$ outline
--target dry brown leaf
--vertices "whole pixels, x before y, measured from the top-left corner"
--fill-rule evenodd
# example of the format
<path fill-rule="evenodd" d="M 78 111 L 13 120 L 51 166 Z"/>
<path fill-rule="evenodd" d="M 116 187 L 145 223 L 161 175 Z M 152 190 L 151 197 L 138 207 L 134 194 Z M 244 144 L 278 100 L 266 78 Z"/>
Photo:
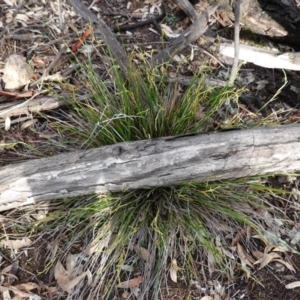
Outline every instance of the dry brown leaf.
<path fill-rule="evenodd" d="M 291 283 L 286 285 L 285 288 L 288 289 L 293 289 L 299 287 L 300 287 L 300 281 L 295 281 L 297 282 L 293 282 Z"/>
<path fill-rule="evenodd" d="M 270 244 L 266 246 L 264 250 L 264 253 L 268 253 L 272 251 L 274 251 L 272 250 L 276 247 L 275 246 Z"/>
<path fill-rule="evenodd" d="M 57 263 L 54 268 L 54 277 L 57 281 L 59 278 L 66 277 L 67 277 L 68 272 L 67 271 L 63 266 L 59 260 L 58 259 Z"/>
<path fill-rule="evenodd" d="M 142 258 L 143 260 L 148 262 L 150 259 L 150 255 L 149 251 L 142 247 L 139 247 L 134 245 L 133 248 L 137 254 L 139 254 Z"/>
<path fill-rule="evenodd" d="M 137 287 L 142 281 L 143 283 L 143 276 L 139 275 L 141 276 L 138 276 L 130 280 L 122 282 L 117 285 L 117 288 L 132 288 Z"/>
<path fill-rule="evenodd" d="M 58 284 L 62 290 L 67 292 L 70 293 L 73 288 L 86 276 L 88 277 L 88 284 L 92 283 L 91 282 L 91 275 L 90 271 L 87 271 L 74 278 L 70 277 L 70 273 L 64 268 L 60 261 L 58 261 L 54 269 L 54 276 Z M 68 255 L 68 268 L 72 269 L 74 268 L 73 263 L 73 259 L 74 255 Z"/>
<path fill-rule="evenodd" d="M 23 247 L 29 246 L 32 242 L 29 238 L 26 237 L 20 240 L 10 240 L 4 239 L 0 241 L 0 246 L 9 248 L 14 250 L 19 249 Z"/>
<path fill-rule="evenodd" d="M 245 232 L 245 230 L 240 230 L 235 236 L 232 241 L 231 244 L 231 246 L 236 246 L 238 244 Z"/>
<path fill-rule="evenodd" d="M 73 270 L 77 262 L 78 255 L 77 257 L 77 255 L 73 255 L 69 253 L 67 256 L 66 261 L 66 268 L 69 273 L 70 274 Z"/>
<path fill-rule="evenodd" d="M 18 281 L 19 280 L 18 277 L 10 273 L 7 273 L 3 271 L 2 270 L 1 274 L 7 276 L 9 280 L 10 284 L 11 283 L 15 281 Z"/>
<path fill-rule="evenodd" d="M 13 264 L 10 265 L 1 270 L 2 275 L 4 273 L 9 273 L 11 270 L 13 266 Z"/>
<path fill-rule="evenodd" d="M 28 298 L 32 300 L 40 300 L 41 298 L 41 297 L 35 294 L 31 293 L 27 293 L 20 290 L 15 287 L 9 286 L 11 287 L 0 286 L 0 291 L 2 292 L 9 291 L 13 292 L 16 296 L 14 298 L 14 299 L 18 299 L 19 298 L 15 298 L 18 296 L 22 298 L 19 299 L 28 299 Z"/>
<path fill-rule="evenodd" d="M 176 38 L 181 34 L 175 33 L 173 32 L 172 28 L 168 26 L 165 24 L 161 24 L 161 27 L 163 34 L 169 38 Z"/>
<path fill-rule="evenodd" d="M 33 91 L 28 91 L 20 93 L 16 92 L 0 91 L 0 95 L 3 96 L 11 97 L 14 99 L 11 99 L 11 100 L 23 98 L 30 97 L 32 97 L 33 93 Z"/>
<path fill-rule="evenodd" d="M 172 259 L 170 270 L 170 276 L 172 281 L 176 283 L 177 283 L 177 272 L 178 268 L 176 259 Z"/>
<path fill-rule="evenodd" d="M 296 271 L 292 265 L 285 261 L 281 259 L 274 259 L 273 261 L 279 262 L 280 263 L 284 265 L 290 270 L 294 272 L 296 272 Z"/>
<path fill-rule="evenodd" d="M 70 293 L 75 286 L 87 275 L 87 272 L 85 272 L 71 280 L 70 281 L 68 277 L 68 279 L 60 282 L 57 279 L 57 282 L 62 289 L 62 290 L 67 292 Z"/>
<path fill-rule="evenodd" d="M 38 122 L 38 119 L 31 119 L 25 122 L 21 125 L 21 130 L 24 130 L 29 127 L 33 125 L 37 122 Z"/>
<path fill-rule="evenodd" d="M 15 20 L 21 21 L 28 22 L 29 18 L 27 15 L 23 14 L 18 14 L 15 16 Z"/>
<path fill-rule="evenodd" d="M 89 269 L 85 272 L 88 280 L 87 285 L 90 286 L 92 284 L 93 280 L 93 276 L 90 270 Z"/>
<path fill-rule="evenodd" d="M 34 289 L 37 289 L 40 294 L 41 286 L 36 283 L 32 282 L 28 282 L 26 283 L 21 284 L 14 286 L 14 287 L 22 291 L 29 292 Z"/>
<path fill-rule="evenodd" d="M 252 251 L 252 255 L 257 259 L 261 259 L 262 258 L 264 254 L 261 252 L 257 250 L 253 250 L 255 251 Z"/>
<path fill-rule="evenodd" d="M 255 262 L 254 265 L 260 263 L 260 265 L 259 269 L 261 269 L 268 265 L 271 262 L 275 259 L 280 258 L 281 258 L 280 255 L 274 252 L 270 252 L 272 253 L 263 254 L 265 255 L 260 259 Z"/>
<path fill-rule="evenodd" d="M 237 252 L 241 260 L 242 264 L 247 265 L 253 268 L 253 266 L 251 262 L 249 261 L 248 257 L 249 257 L 241 245 L 238 242 L 237 247 Z"/>
<path fill-rule="evenodd" d="M 285 253 L 289 250 L 285 247 L 283 246 L 277 246 L 275 247 L 274 247 L 272 251 L 276 252 L 280 252 Z"/>

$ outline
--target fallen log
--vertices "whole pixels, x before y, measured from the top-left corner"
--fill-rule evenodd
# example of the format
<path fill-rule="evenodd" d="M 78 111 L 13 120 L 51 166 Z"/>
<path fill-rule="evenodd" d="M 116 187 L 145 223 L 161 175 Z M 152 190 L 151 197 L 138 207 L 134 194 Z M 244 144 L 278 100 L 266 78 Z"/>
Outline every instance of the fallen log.
<path fill-rule="evenodd" d="M 45 201 L 95 193 L 105 193 L 163 186 L 168 186 L 190 181 L 205 181 L 229 179 L 261 174 L 293 172 L 300 169 L 300 125 L 287 125 L 277 127 L 249 129 L 207 134 L 195 134 L 157 139 L 142 140 L 134 142 L 126 142 L 94 149 L 69 153 L 7 166 L 0 168 L 0 211 L 15 208 L 40 201 Z"/>

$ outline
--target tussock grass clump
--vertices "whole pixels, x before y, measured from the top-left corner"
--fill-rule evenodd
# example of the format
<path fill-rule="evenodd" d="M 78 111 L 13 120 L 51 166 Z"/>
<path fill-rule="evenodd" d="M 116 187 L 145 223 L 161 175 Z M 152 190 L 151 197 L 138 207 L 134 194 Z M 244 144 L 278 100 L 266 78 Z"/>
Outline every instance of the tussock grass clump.
<path fill-rule="evenodd" d="M 183 134 L 200 131 L 213 130 L 211 116 L 217 116 L 216 112 L 221 109 L 224 103 L 229 100 L 236 103 L 240 92 L 228 86 L 220 88 L 204 86 L 204 76 L 198 85 L 193 82 L 187 87 L 182 87 L 177 84 L 164 82 L 166 75 L 161 75 L 158 69 L 150 70 L 144 65 L 144 82 L 136 81 L 137 86 L 132 88 L 122 77 L 116 65 L 112 67 L 105 76 L 98 74 L 97 68 L 88 62 L 83 67 L 83 73 L 79 74 L 81 85 L 81 93 L 88 95 L 87 100 L 79 101 L 75 98 L 69 116 L 71 122 L 66 123 L 53 123 L 52 126 L 56 126 L 60 132 L 81 138 L 83 142 L 82 148 L 97 147 L 121 142 Z M 141 72 L 142 67 L 132 67 L 137 72 Z M 140 79 L 140 76 L 131 75 Z"/>
<path fill-rule="evenodd" d="M 91 286 L 87 286 L 83 281 L 74 288 L 73 295 L 80 295 L 87 299 L 111 299 L 125 290 L 117 287 L 119 283 L 142 276 L 139 290 L 131 289 L 132 295 L 138 295 L 139 299 L 158 299 L 170 280 L 183 282 L 189 284 L 192 280 L 217 276 L 232 278 L 236 269 L 248 269 L 240 265 L 237 255 L 229 247 L 237 232 L 251 232 L 263 237 L 263 219 L 259 211 L 267 208 L 261 197 L 266 190 L 257 178 L 255 184 L 247 179 L 241 179 L 223 182 L 203 183 L 188 183 L 170 187 L 165 187 L 72 199 L 66 199 L 62 204 L 61 208 L 39 222 L 36 228 L 57 236 L 56 241 L 65 246 L 56 253 L 65 257 L 75 243 L 82 243 L 81 263 L 95 275 Z M 144 67 L 135 68 L 136 72 L 144 71 L 143 82 L 137 82 L 137 87 L 130 87 L 120 74 L 116 65 L 101 76 L 91 63 L 87 62 L 78 76 L 81 82 L 81 93 L 89 96 L 83 101 L 78 101 L 75 96 L 68 115 L 68 120 L 52 122 L 52 127 L 59 131 L 61 135 L 76 139 L 82 149 L 101 146 L 120 142 L 184 134 L 198 131 L 205 132 L 213 130 L 212 121 L 217 117 L 225 102 L 231 101 L 236 102 L 240 92 L 228 87 L 218 88 L 204 86 L 204 79 L 197 84 L 192 83 L 185 89 L 174 83 L 165 83 L 164 78 L 157 69 L 151 71 Z M 246 235 L 242 234 L 241 243 L 246 242 Z M 203 114 L 196 118 L 199 111 Z"/>
<path fill-rule="evenodd" d="M 200 183 L 189 183 L 178 186 L 91 197 L 90 199 L 77 199 L 63 204 L 61 211 L 49 215 L 48 231 L 59 232 L 56 244 L 64 244 L 61 255 L 66 256 L 71 250 L 73 245 L 80 241 L 85 244 L 83 252 L 89 259 L 84 261 L 86 268 L 92 271 L 96 278 L 91 286 L 84 288 L 83 284 L 76 287 L 74 294 L 89 294 L 88 298 L 93 298 L 97 294 L 102 295 L 104 299 L 109 299 L 121 291 L 116 286 L 121 282 L 134 278 L 140 273 L 143 277 L 143 281 L 139 291 L 141 299 L 157 299 L 162 291 L 166 288 L 170 279 L 170 273 L 174 266 L 179 281 L 189 285 L 191 280 L 215 274 L 231 279 L 234 271 L 240 269 L 238 261 L 225 255 L 236 232 L 249 229 L 259 235 L 263 220 L 252 208 L 264 207 L 262 203 L 251 193 L 246 192 L 248 188 L 246 182 L 240 185 L 233 181 L 210 184 Z M 95 249 L 91 257 L 87 254 L 93 245 Z"/>

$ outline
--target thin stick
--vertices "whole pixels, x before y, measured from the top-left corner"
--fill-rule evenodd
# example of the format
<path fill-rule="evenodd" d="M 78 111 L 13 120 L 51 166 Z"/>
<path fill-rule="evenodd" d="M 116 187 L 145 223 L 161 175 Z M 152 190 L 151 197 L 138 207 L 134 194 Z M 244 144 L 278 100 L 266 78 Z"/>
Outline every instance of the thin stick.
<path fill-rule="evenodd" d="M 235 50 L 234 59 L 233 63 L 230 77 L 229 81 L 229 85 L 231 85 L 233 84 L 236 77 L 237 76 L 239 59 L 239 45 L 240 39 L 239 35 L 240 27 L 239 22 L 240 24 L 240 0 L 235 0 L 235 15 L 234 34 L 234 44 Z"/>

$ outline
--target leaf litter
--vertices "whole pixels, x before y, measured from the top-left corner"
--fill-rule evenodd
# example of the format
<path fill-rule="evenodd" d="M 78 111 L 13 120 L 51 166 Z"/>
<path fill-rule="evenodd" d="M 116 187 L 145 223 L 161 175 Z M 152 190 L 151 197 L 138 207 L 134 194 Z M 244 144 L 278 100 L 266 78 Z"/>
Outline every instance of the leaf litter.
<path fill-rule="evenodd" d="M 18 24 L 25 28 L 31 27 L 32 21 L 48 17 L 50 19 L 61 15 L 55 2 L 51 3 L 51 8 L 55 14 L 51 15 L 51 10 L 47 10 L 37 1 L 33 7 L 27 6 L 32 9 L 28 12 L 14 13 L 17 1 L 9 0 L 3 0 L 11 8 L 6 11 L 6 24 Z M 245 249 L 242 244 L 238 240 L 235 250 L 227 248 L 227 250 L 224 245 L 220 245 L 224 254 L 232 259 L 235 251 L 238 253 L 239 258 L 246 267 L 254 268 L 258 264 L 260 269 L 264 268 L 273 262 L 278 262 L 283 264 L 290 270 L 295 270 L 289 263 L 284 261 L 280 253 L 284 253 L 284 251 L 276 251 L 275 248 L 265 250 L 260 257 L 256 257 L 256 262 L 250 259 L 250 254 Z M 83 280 L 88 279 L 90 275 L 89 271 L 84 271 L 79 268 L 76 272 L 74 269 L 79 258 L 70 254 L 66 260 L 65 268 L 59 259 L 55 267 L 55 277 L 60 288 L 68 293 L 78 285 Z M 272 215 L 267 215 L 265 220 L 273 236 L 277 237 L 285 234 L 288 230 L 278 223 Z M 138 287 L 143 281 L 142 274 L 125 281 L 118 284 L 124 286 L 119 288 L 128 288 L 132 289 L 134 294 L 138 294 Z M 18 250 L 31 245 L 24 239 L 16 240 L 7 241 L 0 245 L 14 250 Z M 136 246 L 135 252 L 146 262 L 150 260 L 151 255 L 145 248 Z M 177 282 L 177 260 L 171 260 L 170 269 L 170 277 L 173 282 Z M 247 84 L 255 83 L 257 91 L 263 91 L 268 82 L 267 80 L 259 80 L 252 78 Z M 42 71 L 47 64 L 47 59 L 44 59 L 42 53 L 37 52 L 35 58 L 39 63 Z M 165 29 L 165 34 L 171 38 L 176 37 L 176 31 L 168 26 L 163 24 Z M 54 34 L 60 34 L 63 32 L 63 28 L 54 23 L 49 25 Z M 210 273 L 213 274 L 215 266 L 214 261 L 211 256 L 209 260 L 210 268 Z M 221 291 L 220 283 L 210 283 L 214 290 Z M 75 48 L 81 46 L 80 40 L 84 41 L 84 32 L 82 37 L 73 44 Z M 144 6 L 141 11 L 146 16 L 150 8 Z M 222 296 L 205 296 L 200 299 L 215 299 Z M 109 245 L 105 242 L 103 246 L 101 243 L 98 247 L 101 251 Z M 70 10 L 66 12 L 66 16 L 74 16 L 74 12 Z M 89 255 L 94 255 L 96 247 L 91 249 Z M 178 56 L 178 63 L 183 61 L 182 56 Z M 133 270 L 124 265 L 124 270 L 131 271 Z M 271 243 L 271 237 L 266 235 L 265 237 Z M 63 65 L 58 64 L 55 68 L 60 69 Z M 64 77 L 52 79 L 57 82 Z M 11 124 L 7 124 L 7 130 L 11 128 Z M 94 4 L 94 10 L 97 11 L 98 7 Z M 30 283 L 29 281 L 28 289 L 25 293 L 29 292 Z M 155 1 L 147 1 L 153 3 Z M 286 285 L 287 287 L 293 285 Z M 26 295 L 21 293 L 19 295 Z"/>

